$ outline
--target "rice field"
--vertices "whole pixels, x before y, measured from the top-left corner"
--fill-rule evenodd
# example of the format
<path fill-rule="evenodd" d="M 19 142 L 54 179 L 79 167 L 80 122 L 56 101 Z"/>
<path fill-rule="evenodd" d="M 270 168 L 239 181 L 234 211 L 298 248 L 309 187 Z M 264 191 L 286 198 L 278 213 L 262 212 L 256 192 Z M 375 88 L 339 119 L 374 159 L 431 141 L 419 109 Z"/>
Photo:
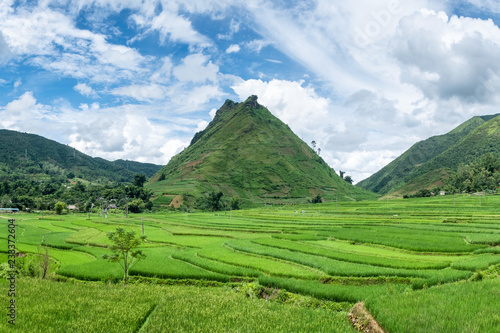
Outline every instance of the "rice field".
<path fill-rule="evenodd" d="M 147 238 L 141 247 L 147 257 L 132 268 L 130 275 L 157 279 L 204 281 L 226 284 L 236 281 L 253 281 L 265 287 L 283 289 L 296 293 L 334 302 L 352 302 L 365 301 L 376 317 L 380 315 L 389 332 L 399 332 L 400 327 L 387 324 L 392 316 L 398 317 L 399 307 L 391 308 L 391 315 L 379 310 L 381 303 L 372 300 L 381 298 L 391 302 L 407 295 L 418 304 L 420 296 L 439 288 L 451 288 L 458 283 L 462 289 L 476 288 L 476 283 L 469 280 L 500 263 L 500 196 L 474 197 L 458 196 L 454 198 L 442 197 L 387 201 L 326 203 L 315 205 L 264 206 L 258 209 L 210 213 L 179 213 L 171 212 L 143 214 L 97 216 L 78 215 L 44 216 L 33 214 L 5 215 L 16 219 L 16 248 L 29 255 L 37 252 L 40 245 L 46 246 L 56 266 L 55 273 L 62 276 L 89 281 L 119 280 L 123 273 L 118 263 L 111 263 L 100 258 L 110 244 L 105 234 L 120 227 L 142 234 L 142 229 Z M 7 219 L 0 219 L 6 226 L 0 228 L 0 252 L 7 253 Z M 489 310 L 493 305 L 500 307 L 499 301 L 483 305 Z M 447 294 L 437 292 L 431 297 Z"/>

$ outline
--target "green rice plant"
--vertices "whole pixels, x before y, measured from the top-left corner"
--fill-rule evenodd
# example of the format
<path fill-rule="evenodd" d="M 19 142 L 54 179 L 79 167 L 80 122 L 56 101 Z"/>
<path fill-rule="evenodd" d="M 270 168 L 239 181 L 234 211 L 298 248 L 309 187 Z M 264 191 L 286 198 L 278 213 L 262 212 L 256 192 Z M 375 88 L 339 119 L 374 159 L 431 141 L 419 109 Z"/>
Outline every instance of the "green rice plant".
<path fill-rule="evenodd" d="M 447 254 L 441 255 L 432 253 L 432 255 L 406 251 L 401 249 L 382 246 L 374 244 L 361 244 L 334 239 L 330 240 L 307 242 L 313 245 L 324 247 L 336 252 L 345 252 L 350 253 L 356 256 L 364 256 L 369 255 L 390 258 L 395 258 L 399 260 L 407 260 L 411 262 L 415 261 L 424 262 L 431 264 L 442 264 L 448 266 L 453 262 L 473 257 L 470 255 L 462 255 L 464 254 L 457 255 Z M 479 249 L 474 252 L 480 251 L 482 249 Z"/>
<path fill-rule="evenodd" d="M 64 249 L 71 249 L 77 246 L 78 245 L 67 243 L 66 241 L 67 237 L 68 239 L 72 233 L 70 232 L 50 232 L 52 233 L 45 234 L 42 238 L 42 244 L 48 246 L 55 248 Z"/>
<path fill-rule="evenodd" d="M 91 228 L 86 228 L 88 229 L 83 229 L 76 232 L 72 234 L 65 240 L 69 243 L 82 245 L 91 244 L 105 246 L 110 243 L 106 236 L 106 232 L 97 229 Z"/>
<path fill-rule="evenodd" d="M 428 262 L 420 260 L 415 260 L 408 255 L 403 260 L 396 257 L 387 257 L 365 254 L 354 254 L 346 252 L 331 251 L 331 249 L 303 243 L 267 238 L 262 238 L 260 239 L 253 240 L 254 243 L 267 246 L 291 250 L 301 253 L 305 253 L 329 258 L 338 260 L 384 267 L 397 268 L 417 269 L 444 268 L 449 266 L 449 262 Z"/>
<path fill-rule="evenodd" d="M 275 276 L 288 277 L 292 277 L 302 279 L 319 279 L 322 275 L 321 273 L 303 266 L 288 262 L 256 256 L 241 253 L 222 247 L 211 247 L 197 252 L 200 257 L 219 261 L 228 264 L 253 269 L 263 273 Z"/>
<path fill-rule="evenodd" d="M 413 270 L 388 268 L 348 262 L 331 259 L 319 256 L 311 255 L 282 249 L 263 246 L 252 243 L 246 240 L 232 240 L 227 245 L 237 250 L 286 260 L 319 269 L 327 274 L 335 276 L 349 276 L 364 277 L 387 276 L 412 277 L 421 277 L 427 280 L 437 278 L 437 282 L 454 281 L 458 279 L 465 279 L 471 276 L 472 272 L 459 271 L 447 268 L 440 270 Z M 429 285 L 432 282 L 428 281 Z"/>
<path fill-rule="evenodd" d="M 212 280 L 226 282 L 230 280 L 230 276 L 212 272 L 203 269 L 182 261 L 173 259 L 172 254 L 179 251 L 178 250 L 166 247 L 162 247 L 158 248 L 144 248 L 143 251 L 147 256 L 145 259 L 137 263 L 130 272 L 130 275 L 138 275 L 152 277 L 184 279 L 193 279 Z"/>
<path fill-rule="evenodd" d="M 226 275 L 232 276 L 247 277 L 257 277 L 261 274 L 257 270 L 226 264 L 222 262 L 217 261 L 199 257 L 195 251 L 180 251 L 171 255 L 175 259 L 181 260 L 202 268 L 213 272 L 220 273 Z"/>
<path fill-rule="evenodd" d="M 33 221 L 29 221 L 29 225 L 33 226 L 52 232 L 71 232 L 75 230 L 73 230 L 69 228 L 58 225 L 56 221 L 50 221 L 42 219 L 41 220 Z M 66 222 L 64 222 L 64 224 L 69 224 Z M 27 223 L 27 221 L 26 221 L 22 223 Z"/>
<path fill-rule="evenodd" d="M 424 252 L 471 252 L 479 248 L 485 246 L 467 244 L 460 235 L 437 231 L 433 232 L 429 231 L 414 230 L 402 228 L 374 225 L 370 227 L 359 227 L 351 226 L 342 228 L 330 233 L 318 233 L 320 235 L 363 243 L 371 243 L 384 245 L 413 251 Z"/>
<path fill-rule="evenodd" d="M 259 299 L 246 297 L 242 294 L 228 289 L 181 287 L 170 288 L 165 290 L 165 296 L 152 313 L 142 328 L 141 333 L 158 332 L 292 332 L 326 332 L 341 333 L 356 332 L 349 323 L 346 312 L 333 312 L 325 309 L 321 309 L 284 305 Z"/>
<path fill-rule="evenodd" d="M 339 302 L 356 302 L 364 300 L 370 297 L 377 297 L 388 294 L 398 294 L 409 287 L 403 284 L 368 285 L 364 286 L 333 284 L 324 284 L 318 281 L 312 281 L 280 278 L 261 275 L 258 280 L 259 284 L 272 288 L 283 289 L 292 292 L 311 296 L 322 299 Z"/>
<path fill-rule="evenodd" d="M 470 282 L 449 284 L 418 291 L 410 291 L 368 298 L 365 302 L 367 307 L 384 329 L 389 332 L 414 333 L 442 332 L 475 333 L 489 332 L 494 333 L 500 332 L 500 315 L 498 311 L 500 307 L 500 279 L 494 279 L 477 282 Z"/>
<path fill-rule="evenodd" d="M 451 265 L 451 267 L 456 269 L 474 271 L 487 269 L 489 266 L 500 263 L 500 255 L 488 254 L 482 254 L 484 255 L 479 255 L 469 259 L 461 261 L 456 262 Z"/>
<path fill-rule="evenodd" d="M 500 246 L 495 246 L 497 247 L 491 247 L 478 249 L 474 251 L 475 254 L 488 253 L 500 254 Z"/>
<path fill-rule="evenodd" d="M 57 272 L 60 275 L 77 279 L 87 281 L 95 281 L 108 280 L 119 281 L 123 280 L 123 271 L 119 265 L 120 264 L 112 264 L 105 260 L 99 258 L 88 263 L 80 264 L 70 264 L 62 265 Z"/>
<path fill-rule="evenodd" d="M 21 243 L 35 245 L 40 245 L 45 234 L 49 233 L 48 231 L 31 225 L 25 224 L 17 224 L 16 229 L 16 243 Z M 6 238 L 7 228 L 0 231 L 1 233 L 5 232 L 5 236 Z"/>
<path fill-rule="evenodd" d="M 493 246 L 500 245 L 500 233 L 493 234 L 489 233 L 490 234 L 468 234 L 464 236 L 464 237 L 468 243 L 473 244 L 484 244 Z"/>
<path fill-rule="evenodd" d="M 62 332 L 88 333 L 92 332 L 127 333 L 137 332 L 163 295 L 163 288 L 152 286 L 127 286 L 119 285 L 107 286 L 100 284 L 66 283 L 59 283 L 46 280 L 25 278 L 16 280 L 16 317 L 15 325 L 8 324 L 7 317 L 0 321 L 0 332 L 14 331 L 26 333 L 45 332 L 51 333 Z M 0 294 L 0 301 L 4 304 L 8 304 L 7 292 Z M 1 282 L 2 288 L 6 290 L 6 282 Z"/>

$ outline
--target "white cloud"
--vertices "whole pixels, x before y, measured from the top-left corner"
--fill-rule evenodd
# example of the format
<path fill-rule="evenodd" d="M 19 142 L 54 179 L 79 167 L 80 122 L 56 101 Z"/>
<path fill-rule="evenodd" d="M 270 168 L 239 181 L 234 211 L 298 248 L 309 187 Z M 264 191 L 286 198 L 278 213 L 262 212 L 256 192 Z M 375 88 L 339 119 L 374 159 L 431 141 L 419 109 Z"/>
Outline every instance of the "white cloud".
<path fill-rule="evenodd" d="M 0 31 L 0 65 L 5 64 L 13 57 L 12 53 L 10 50 L 9 46 L 6 42 L 4 38 L 1 29 Z"/>
<path fill-rule="evenodd" d="M 171 74 L 173 66 L 172 61 L 170 57 L 164 57 L 161 61 L 162 65 L 160 69 L 154 72 L 150 79 L 154 82 L 161 83 L 165 84 L 169 82 L 171 77 Z"/>
<path fill-rule="evenodd" d="M 97 95 L 93 88 L 84 83 L 80 83 L 74 86 L 74 90 L 81 94 L 82 95 L 88 97 L 97 97 Z"/>
<path fill-rule="evenodd" d="M 178 80 L 186 82 L 202 83 L 209 82 L 217 82 L 217 74 L 219 71 L 219 67 L 211 62 L 209 59 L 209 57 L 199 53 L 195 53 L 187 56 L 183 59 L 182 64 L 176 66 L 173 70 L 173 74 Z"/>
<path fill-rule="evenodd" d="M 241 49 L 241 47 L 237 44 L 233 44 L 231 45 L 226 49 L 226 53 L 229 54 L 234 53 L 238 53 Z"/>
<path fill-rule="evenodd" d="M 500 56 L 500 30 L 491 20 L 487 21 L 453 16 L 449 18 L 444 12 L 422 11 L 401 20 L 394 43 L 394 53 L 402 65 L 402 81 L 416 86 L 430 99 L 439 99 L 448 100 L 455 97 L 461 99 L 481 103 L 490 102 L 491 98 L 496 97 L 500 91 L 500 65 L 497 60 Z"/>
<path fill-rule="evenodd" d="M 244 46 L 254 52 L 259 53 L 260 53 L 263 48 L 268 46 L 272 44 L 270 41 L 262 40 L 251 40 L 253 41 L 246 42 L 245 41 Z"/>
<path fill-rule="evenodd" d="M 17 56 L 27 57 L 32 64 L 50 71 L 58 72 L 64 75 L 77 78 L 86 78 L 101 82 L 115 82 L 124 78 L 132 78 L 144 72 L 143 64 L 149 60 L 141 55 L 138 51 L 126 46 L 109 43 L 103 35 L 86 30 L 78 29 L 72 18 L 41 3 L 37 6 L 23 7 L 15 11 L 8 11 L 0 12 L 0 28 L 5 42 L 12 53 Z"/>
<path fill-rule="evenodd" d="M 215 119 L 214 118 L 216 114 L 217 110 L 218 109 L 212 108 L 209 113 L 211 119 Z"/>
<path fill-rule="evenodd" d="M 39 120 L 45 120 L 53 118 L 49 115 L 50 108 L 46 106 L 38 104 L 36 99 L 34 97 L 32 92 L 26 92 L 17 99 L 10 102 L 4 107 L 0 107 L 0 125 L 4 128 L 15 130 L 21 130 L 36 133 L 45 128 L 44 126 Z"/>
<path fill-rule="evenodd" d="M 147 101 L 164 99 L 167 94 L 167 89 L 161 85 L 153 84 L 149 85 L 135 85 L 119 87 L 112 90 L 111 89 L 111 93 L 115 95 L 122 96 L 130 97 L 143 102 Z"/>
<path fill-rule="evenodd" d="M 146 33 L 150 33 L 156 31 L 160 34 L 160 39 L 163 44 L 165 44 L 167 40 L 174 42 L 179 42 L 188 44 L 196 47 L 205 48 L 212 46 L 212 43 L 209 39 L 193 29 L 191 22 L 178 14 L 179 7 L 174 1 L 169 4 L 164 4 L 162 12 L 156 16 L 154 13 L 140 13 L 132 15 L 131 17 L 138 26 L 146 29 Z"/>
<path fill-rule="evenodd" d="M 230 23 L 229 32 L 226 34 L 218 34 L 217 37 L 219 39 L 226 40 L 230 40 L 233 38 L 234 34 L 238 32 L 240 29 L 240 27 L 241 23 L 237 21 L 232 18 Z"/>

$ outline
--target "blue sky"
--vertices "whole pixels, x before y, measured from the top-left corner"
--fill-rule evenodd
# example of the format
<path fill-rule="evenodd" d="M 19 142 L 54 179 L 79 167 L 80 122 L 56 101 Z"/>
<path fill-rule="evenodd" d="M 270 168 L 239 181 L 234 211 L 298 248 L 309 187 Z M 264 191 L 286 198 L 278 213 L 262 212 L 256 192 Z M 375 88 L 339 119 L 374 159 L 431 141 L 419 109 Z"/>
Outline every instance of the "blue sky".
<path fill-rule="evenodd" d="M 500 6 L 496 1 L 462 0 L 437 1 L 359 0 L 346 1 L 334 0 L 230 0 L 58 0 L 22 1 L 2 0 L 0 4 L 0 128 L 35 133 L 74 147 L 90 155 L 113 160 L 120 158 L 162 164 L 188 145 L 193 135 L 206 126 L 227 98 L 240 102 L 253 94 L 306 142 L 316 141 L 323 157 L 336 170 L 347 171 L 357 182 L 376 172 L 419 140 L 445 133 L 473 116 L 498 113 L 500 94 Z"/>

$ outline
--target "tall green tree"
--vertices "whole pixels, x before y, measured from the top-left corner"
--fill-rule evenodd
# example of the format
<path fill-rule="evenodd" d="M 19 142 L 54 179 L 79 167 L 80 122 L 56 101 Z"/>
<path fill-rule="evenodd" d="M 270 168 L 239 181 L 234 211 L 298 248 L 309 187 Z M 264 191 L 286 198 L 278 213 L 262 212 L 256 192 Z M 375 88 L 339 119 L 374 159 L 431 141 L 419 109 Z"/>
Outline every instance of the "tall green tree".
<path fill-rule="evenodd" d="M 145 258 L 147 256 L 140 250 L 135 249 L 147 238 L 144 236 L 136 237 L 135 232 L 131 231 L 127 232 L 122 228 L 118 228 L 113 232 L 109 232 L 107 235 L 108 239 L 113 243 L 109 248 L 112 252 L 111 256 L 107 254 L 102 255 L 103 259 L 113 262 L 118 262 L 121 266 L 124 272 L 124 283 L 127 283 L 129 269 L 139 261 Z"/>
<path fill-rule="evenodd" d="M 67 209 L 67 204 L 63 202 L 60 201 L 55 204 L 54 208 L 56 212 L 56 214 L 61 215 L 64 210 Z"/>
<path fill-rule="evenodd" d="M 145 175 L 141 174 L 135 174 L 134 177 L 133 181 L 133 185 L 137 186 L 138 187 L 143 187 L 145 182 L 147 181 L 147 179 Z"/>

